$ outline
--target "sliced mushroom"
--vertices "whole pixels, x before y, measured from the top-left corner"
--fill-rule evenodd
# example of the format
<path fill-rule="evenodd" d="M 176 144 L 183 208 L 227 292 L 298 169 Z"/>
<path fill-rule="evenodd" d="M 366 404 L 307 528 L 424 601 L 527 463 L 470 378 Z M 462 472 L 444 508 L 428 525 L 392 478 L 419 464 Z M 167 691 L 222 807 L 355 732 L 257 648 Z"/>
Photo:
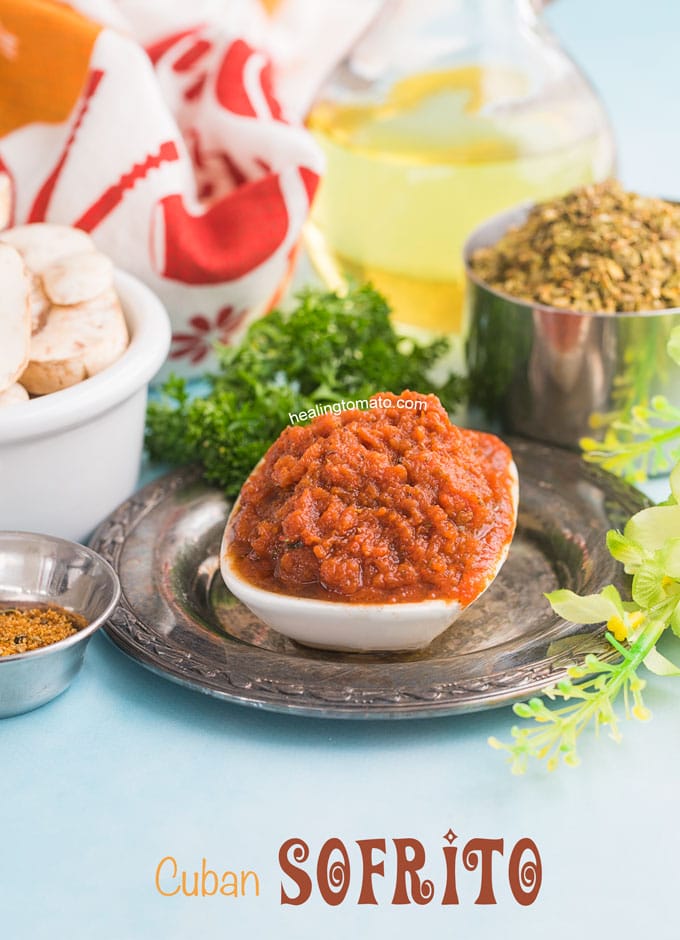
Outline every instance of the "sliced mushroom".
<path fill-rule="evenodd" d="M 43 270 L 65 256 L 80 252 L 95 251 L 95 245 L 89 236 L 80 229 L 48 223 L 34 223 L 14 227 L 0 233 L 0 241 L 10 244 L 18 250 L 30 271 L 37 274 L 42 274 Z"/>
<path fill-rule="evenodd" d="M 29 308 L 29 280 L 22 258 L 16 250 L 8 245 L 0 244 L 0 393 L 9 388 L 21 374 L 28 360 L 31 331 L 31 320 Z"/>
<path fill-rule="evenodd" d="M 113 287 L 113 265 L 110 259 L 101 252 L 91 250 L 64 256 L 43 270 L 42 275 L 43 288 L 51 303 L 59 305 L 73 305 L 91 300 Z"/>
<path fill-rule="evenodd" d="M 20 383 L 15 383 L 3 392 L 0 393 L 0 408 L 27 401 L 29 401 L 29 395 L 25 388 Z"/>
<path fill-rule="evenodd" d="M 92 300 L 72 306 L 53 306 L 50 310 L 44 327 L 32 337 L 29 362 L 21 377 L 21 382 L 31 394 L 42 395 L 68 387 L 105 369 L 122 355 L 128 344 L 128 332 L 118 298 L 112 289 Z"/>
<path fill-rule="evenodd" d="M 50 306 L 49 300 L 43 288 L 41 276 L 29 272 L 30 282 L 30 288 L 29 303 L 31 316 L 32 332 L 34 334 L 40 330 L 45 324 Z"/>

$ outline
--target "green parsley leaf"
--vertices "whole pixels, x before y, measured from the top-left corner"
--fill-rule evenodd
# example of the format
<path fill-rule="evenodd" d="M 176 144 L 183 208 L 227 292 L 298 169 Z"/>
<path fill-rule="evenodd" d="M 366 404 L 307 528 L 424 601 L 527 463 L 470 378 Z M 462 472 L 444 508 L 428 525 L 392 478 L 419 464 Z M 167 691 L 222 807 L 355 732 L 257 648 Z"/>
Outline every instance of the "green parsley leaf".
<path fill-rule="evenodd" d="M 200 461 L 205 479 L 221 487 L 229 497 L 236 495 L 248 474 L 290 421 L 290 416 L 323 404 L 368 398 L 376 392 L 389 391 L 397 394 L 406 389 L 436 394 L 450 412 L 464 399 L 465 381 L 454 375 L 440 383 L 432 380 L 433 371 L 442 364 L 450 346 L 444 337 L 425 345 L 397 334 L 392 326 L 388 304 L 378 292 L 368 285 L 351 289 L 345 296 L 308 288 L 299 295 L 296 308 L 288 314 L 277 310 L 253 323 L 238 345 L 218 347 L 219 372 L 206 377 L 207 394 L 191 398 L 185 381 L 172 376 L 162 387 L 160 400 L 149 403 L 146 442 L 151 458 L 173 464 Z"/>

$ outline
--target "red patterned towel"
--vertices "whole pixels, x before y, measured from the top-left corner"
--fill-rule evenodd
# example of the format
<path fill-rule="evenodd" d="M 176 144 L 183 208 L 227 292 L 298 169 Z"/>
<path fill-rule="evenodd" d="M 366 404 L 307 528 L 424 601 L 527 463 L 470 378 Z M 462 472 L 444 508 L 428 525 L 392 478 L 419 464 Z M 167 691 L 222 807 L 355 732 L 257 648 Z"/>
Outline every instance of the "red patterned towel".
<path fill-rule="evenodd" d="M 141 277 L 165 301 L 173 322 L 172 369 L 186 373 L 207 368 L 211 342 L 231 337 L 248 319 L 271 306 L 290 272 L 322 164 L 314 143 L 301 125 L 288 121 L 277 98 L 270 61 L 239 33 L 229 29 L 229 19 L 168 29 L 170 7 L 187 11 L 188 3 L 141 0 L 127 5 L 136 15 L 126 21 L 124 3 L 94 0 L 79 5 L 99 16 L 100 23 L 55 0 L 0 0 L 0 168 L 8 173 L 13 185 L 11 224 L 50 220 L 82 227 L 119 266 Z"/>

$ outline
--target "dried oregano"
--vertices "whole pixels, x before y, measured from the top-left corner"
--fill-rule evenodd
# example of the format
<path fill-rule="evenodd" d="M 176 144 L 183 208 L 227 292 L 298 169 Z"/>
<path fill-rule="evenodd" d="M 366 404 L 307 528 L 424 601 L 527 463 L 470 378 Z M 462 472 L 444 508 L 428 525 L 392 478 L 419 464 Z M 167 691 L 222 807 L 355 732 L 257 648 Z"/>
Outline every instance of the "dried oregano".
<path fill-rule="evenodd" d="M 471 257 L 471 266 L 478 277 L 492 287 L 514 297 L 555 307 L 587 312 L 631 312 L 680 306 L 680 206 L 661 200 L 626 192 L 616 180 L 607 181 L 577 189 L 558 199 L 535 205 L 522 225 L 511 229 L 493 246 L 477 250 Z"/>

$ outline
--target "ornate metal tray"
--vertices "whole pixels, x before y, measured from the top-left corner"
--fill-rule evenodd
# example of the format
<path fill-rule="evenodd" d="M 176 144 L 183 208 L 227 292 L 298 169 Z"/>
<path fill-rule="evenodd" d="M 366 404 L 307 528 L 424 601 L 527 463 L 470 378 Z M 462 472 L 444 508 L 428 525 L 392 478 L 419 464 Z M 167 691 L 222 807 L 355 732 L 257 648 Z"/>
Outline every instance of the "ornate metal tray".
<path fill-rule="evenodd" d="M 520 477 L 520 505 L 518 529 L 507 561 L 498 578 L 481 599 L 427 649 L 413 653 L 345 654 L 303 648 L 268 628 L 229 594 L 219 575 L 217 554 L 229 506 L 220 492 L 202 483 L 195 468 L 176 470 L 146 486 L 117 509 L 96 531 L 90 544 L 112 564 L 122 580 L 122 600 L 105 630 L 116 645 L 149 669 L 178 683 L 228 701 L 297 715 L 355 718 L 397 718 L 445 715 L 503 705 L 525 697 L 560 678 L 568 664 L 590 652 L 612 654 L 600 628 L 567 624 L 552 613 L 542 594 L 561 586 L 590 594 L 610 582 L 626 590 L 626 578 L 607 552 L 604 537 L 608 528 L 621 528 L 631 514 L 649 503 L 632 487 L 583 463 L 577 455 L 525 441 L 513 441 L 512 446 Z"/>

